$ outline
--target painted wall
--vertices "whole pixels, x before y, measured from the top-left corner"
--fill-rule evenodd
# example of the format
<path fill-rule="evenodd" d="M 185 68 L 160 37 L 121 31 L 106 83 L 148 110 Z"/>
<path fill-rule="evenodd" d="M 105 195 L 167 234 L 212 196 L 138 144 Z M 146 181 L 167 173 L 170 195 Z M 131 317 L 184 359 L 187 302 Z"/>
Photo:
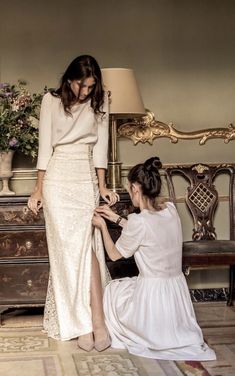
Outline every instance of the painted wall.
<path fill-rule="evenodd" d="M 44 85 L 55 86 L 68 63 L 77 55 L 87 53 L 94 55 L 102 67 L 129 67 L 134 69 L 139 83 L 145 106 L 155 113 L 156 118 L 167 123 L 172 121 L 178 129 L 188 131 L 202 128 L 226 126 L 235 120 L 234 107 L 235 79 L 235 52 L 234 48 L 235 32 L 235 2 L 228 0 L 106 0 L 50 0 L 37 2 L 13 0 L 9 3 L 1 1 L 1 50 L 0 80 L 13 82 L 19 78 L 26 78 L 33 90 L 42 90 Z M 141 154 L 144 158 L 156 153 L 160 155 L 164 163 L 204 160 L 205 161 L 234 161 L 233 142 L 225 146 L 222 140 L 209 141 L 207 146 L 199 147 L 197 141 L 180 142 L 174 146 L 166 139 L 157 140 L 152 148 L 147 145 L 132 146 L 131 142 L 124 139 L 119 143 L 121 160 L 126 164 L 134 164 Z"/>
<path fill-rule="evenodd" d="M 235 33 L 235 1 L 231 0 L 95 0 L 43 0 L 36 2 L 27 0 L 6 2 L 2 0 L 0 6 L 1 15 L 0 30 L 0 80 L 14 82 L 21 77 L 29 81 L 32 91 L 40 91 L 46 86 L 55 87 L 61 75 L 69 62 L 78 55 L 87 53 L 95 56 L 102 67 L 119 67 L 134 68 L 146 108 L 154 112 L 157 119 L 167 123 L 172 121 L 178 130 L 189 131 L 203 128 L 226 126 L 235 121 L 234 101 L 235 93 L 235 51 L 234 47 Z M 118 147 L 120 160 L 125 168 L 153 155 L 159 155 L 164 163 L 203 162 L 235 162 L 234 141 L 226 144 L 221 140 L 211 140 L 204 146 L 199 146 L 198 141 L 181 141 L 172 145 L 168 139 L 157 139 L 152 147 L 147 144 L 134 146 L 128 139 L 120 139 Z M 14 161 L 15 176 L 13 183 L 18 193 L 27 193 L 33 188 L 35 173 L 32 169 L 34 164 L 19 155 Z M 221 237 L 228 237 L 227 225 L 224 227 L 226 211 L 217 220 Z M 220 273 L 212 282 L 227 285 L 227 273 Z M 191 232 L 185 214 L 182 210 L 182 219 L 185 224 L 185 238 L 189 237 Z M 207 281 L 205 274 L 198 273 L 193 276 L 195 284 Z"/>

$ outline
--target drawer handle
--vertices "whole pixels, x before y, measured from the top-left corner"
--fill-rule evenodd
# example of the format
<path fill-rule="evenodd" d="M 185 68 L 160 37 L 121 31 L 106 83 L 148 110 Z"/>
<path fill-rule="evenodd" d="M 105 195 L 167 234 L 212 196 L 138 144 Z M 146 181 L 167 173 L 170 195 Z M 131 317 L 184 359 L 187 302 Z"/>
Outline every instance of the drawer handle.
<path fill-rule="evenodd" d="M 31 250 L 32 246 L 33 245 L 31 241 L 26 241 L 25 244 L 27 250 Z"/>
<path fill-rule="evenodd" d="M 33 284 L 32 280 L 27 280 L 27 284 L 29 288 L 30 287 L 31 288 Z"/>
<path fill-rule="evenodd" d="M 29 212 L 29 208 L 26 206 L 24 207 L 23 208 L 23 214 L 25 214 L 25 215 Z"/>

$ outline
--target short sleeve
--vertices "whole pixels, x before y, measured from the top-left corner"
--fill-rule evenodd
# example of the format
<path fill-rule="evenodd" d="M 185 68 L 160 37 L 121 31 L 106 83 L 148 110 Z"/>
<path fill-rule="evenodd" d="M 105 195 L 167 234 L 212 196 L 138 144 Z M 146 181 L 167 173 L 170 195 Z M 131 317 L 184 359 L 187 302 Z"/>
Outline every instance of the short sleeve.
<path fill-rule="evenodd" d="M 105 93 L 104 103 L 103 107 L 103 111 L 106 113 L 98 116 L 98 121 L 97 119 L 98 127 L 98 136 L 96 144 L 94 145 L 93 152 L 93 156 L 94 166 L 97 168 L 107 168 L 108 158 L 108 150 L 109 128 L 109 102 L 108 93 Z"/>
<path fill-rule="evenodd" d="M 126 258 L 130 257 L 137 251 L 143 240 L 145 232 L 145 227 L 143 222 L 143 218 L 141 217 L 137 214 L 133 213 L 128 216 L 128 219 L 123 228 L 121 235 L 116 242 L 115 245 L 117 249 L 121 254 L 122 256 Z"/>
<path fill-rule="evenodd" d="M 36 168 L 42 170 L 46 170 L 48 163 L 53 151 L 52 142 L 52 123 L 51 119 L 52 103 L 52 94 L 48 93 L 44 95 L 42 100 L 40 112 L 39 129 L 39 146 L 37 164 Z"/>

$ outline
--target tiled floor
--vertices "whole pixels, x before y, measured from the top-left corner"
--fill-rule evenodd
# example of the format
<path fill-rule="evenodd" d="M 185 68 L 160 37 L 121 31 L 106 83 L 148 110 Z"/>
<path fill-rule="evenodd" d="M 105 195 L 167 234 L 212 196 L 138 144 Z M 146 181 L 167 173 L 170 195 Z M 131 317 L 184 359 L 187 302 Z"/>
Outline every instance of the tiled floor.
<path fill-rule="evenodd" d="M 177 362 L 159 361 L 131 356 L 125 351 L 117 351 L 109 349 L 102 353 L 93 352 L 87 353 L 77 349 L 76 341 L 59 342 L 49 339 L 42 331 L 42 314 L 41 310 L 27 311 L 23 310 L 9 311 L 3 315 L 0 330 L 0 376 L 98 376 L 146 376 L 150 375 L 163 376 L 235 376 L 235 307 L 228 307 L 223 303 L 196 303 L 194 306 L 198 320 L 203 331 L 206 341 L 215 349 L 218 360 L 211 362 Z"/>

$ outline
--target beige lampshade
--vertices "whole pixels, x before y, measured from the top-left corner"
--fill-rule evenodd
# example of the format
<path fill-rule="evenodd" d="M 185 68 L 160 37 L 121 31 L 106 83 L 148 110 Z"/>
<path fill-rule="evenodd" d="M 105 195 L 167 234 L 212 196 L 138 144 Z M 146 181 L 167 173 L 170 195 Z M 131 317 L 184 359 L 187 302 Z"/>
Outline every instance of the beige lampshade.
<path fill-rule="evenodd" d="M 110 103 L 110 114 L 114 114 L 120 117 L 127 117 L 131 115 L 135 115 L 136 116 L 145 114 L 145 110 L 136 79 L 134 73 L 132 69 L 118 68 L 102 68 L 102 74 L 104 85 L 105 90 L 109 90 L 111 92 Z"/>

